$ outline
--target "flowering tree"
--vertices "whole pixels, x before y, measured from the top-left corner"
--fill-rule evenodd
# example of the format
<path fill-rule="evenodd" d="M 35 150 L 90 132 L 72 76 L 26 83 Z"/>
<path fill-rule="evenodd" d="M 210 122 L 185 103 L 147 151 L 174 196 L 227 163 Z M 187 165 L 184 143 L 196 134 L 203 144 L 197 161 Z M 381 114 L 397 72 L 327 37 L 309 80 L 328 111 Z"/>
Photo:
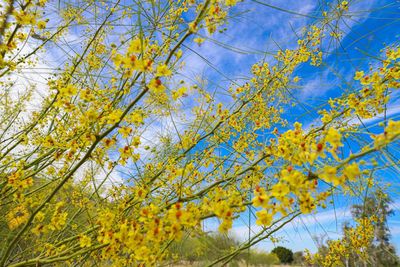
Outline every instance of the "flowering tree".
<path fill-rule="evenodd" d="M 181 82 L 179 74 L 185 67 L 183 58 L 193 42 L 200 43 L 224 27 L 234 6 L 242 4 L 234 0 L 176 1 L 86 1 L 48 2 L 44 0 L 7 0 L 2 3 L 0 27 L 0 82 L 1 88 L 0 154 L 1 242 L 0 266 L 31 266 L 62 263 L 77 264 L 99 262 L 104 265 L 153 265 L 166 259 L 171 244 L 180 239 L 185 232 L 201 232 L 201 222 L 212 217 L 220 218 L 219 232 L 227 232 L 232 226 L 232 222 L 250 206 L 256 209 L 256 222 L 262 229 L 236 249 L 212 263 L 227 262 L 244 250 L 272 235 L 299 215 L 313 212 L 327 205 L 326 200 L 334 191 L 349 192 L 356 181 L 363 189 L 373 186 L 373 179 L 367 175 L 375 168 L 370 156 L 381 153 L 400 137 L 400 121 L 388 120 L 379 134 L 368 134 L 369 143 L 339 154 L 349 134 L 357 131 L 358 126 L 348 122 L 355 118 L 371 118 L 384 111 L 393 91 L 400 87 L 399 48 L 388 46 L 376 65 L 368 71 L 357 71 L 352 75 L 357 82 L 352 91 L 330 101 L 320 109 L 319 125 L 307 128 L 285 120 L 285 113 L 294 102 L 291 92 L 300 79 L 295 70 L 304 65 L 319 66 L 324 62 L 323 43 L 339 37 L 338 23 L 350 8 L 347 1 L 327 5 L 321 13 L 297 38 L 297 46 L 291 49 L 281 49 L 272 57 L 255 63 L 251 69 L 251 76 L 243 83 L 234 82 L 225 90 L 228 100 L 223 101 L 214 96 L 204 83 Z M 43 65 L 51 53 L 62 65 L 43 81 L 38 81 L 37 75 L 21 85 L 19 79 L 25 71 Z M 148 131 L 167 117 L 173 129 L 149 141 Z M 76 40 L 80 43 L 77 50 L 70 44 Z M 184 104 L 191 110 L 181 111 Z"/>

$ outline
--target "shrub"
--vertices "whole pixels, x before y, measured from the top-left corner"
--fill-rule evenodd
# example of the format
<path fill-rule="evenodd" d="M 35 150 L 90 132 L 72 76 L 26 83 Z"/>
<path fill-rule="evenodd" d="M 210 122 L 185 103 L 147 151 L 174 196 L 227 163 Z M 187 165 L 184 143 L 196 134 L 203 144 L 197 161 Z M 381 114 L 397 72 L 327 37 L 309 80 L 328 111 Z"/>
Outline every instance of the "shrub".
<path fill-rule="evenodd" d="M 291 250 L 284 247 L 278 246 L 272 250 L 272 253 L 275 253 L 278 257 L 281 263 L 289 263 L 293 262 L 294 258 L 293 257 L 293 253 Z"/>

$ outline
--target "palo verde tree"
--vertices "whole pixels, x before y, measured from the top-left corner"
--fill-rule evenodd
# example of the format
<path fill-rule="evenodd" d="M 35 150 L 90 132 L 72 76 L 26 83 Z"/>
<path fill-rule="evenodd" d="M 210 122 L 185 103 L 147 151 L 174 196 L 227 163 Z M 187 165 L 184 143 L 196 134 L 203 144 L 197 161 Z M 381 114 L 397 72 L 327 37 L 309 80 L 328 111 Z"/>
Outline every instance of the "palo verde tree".
<path fill-rule="evenodd" d="M 292 95 L 300 78 L 295 71 L 304 66 L 320 67 L 329 53 L 323 45 L 340 39 L 341 20 L 348 14 L 351 4 L 346 1 L 325 3 L 307 27 L 296 35 L 296 46 L 279 50 L 269 57 L 254 63 L 250 71 L 251 76 L 219 87 L 224 91 L 225 99 L 217 99 L 206 83 L 181 81 L 179 74 L 186 68 L 184 55 L 193 50 L 192 43 L 201 43 L 226 27 L 235 27 L 229 23 L 239 2 L 234 0 L 64 1 L 29 0 L 7 0 L 1 2 L 0 36 L 0 224 L 0 266 L 78 265 L 147 266 L 166 261 L 169 247 L 187 233 L 201 231 L 201 222 L 214 216 L 220 220 L 219 231 L 224 233 L 231 229 L 233 221 L 250 206 L 254 208 L 259 231 L 243 243 L 214 260 L 210 265 L 228 262 L 253 245 L 270 237 L 300 214 L 307 214 L 327 205 L 326 201 L 333 192 L 348 193 L 355 183 L 364 188 L 373 185 L 366 175 L 376 167 L 370 160 L 400 138 L 400 121 L 387 120 L 379 132 L 362 135 L 366 142 L 348 152 L 342 152 L 348 138 L 361 129 L 350 121 L 357 119 L 367 119 L 383 113 L 387 104 L 400 85 L 399 47 L 395 45 L 385 47 L 381 54 L 371 59 L 371 68 L 354 72 L 349 79 L 355 82 L 340 97 L 334 98 L 320 107 L 317 126 L 304 127 L 301 123 L 289 121 L 284 117 L 289 107 L 297 103 Z M 38 73 L 21 81 L 27 71 L 44 68 L 51 56 L 59 66 L 41 80 Z M 163 129 L 149 137 L 149 129 L 155 129 L 163 119 L 169 119 L 171 126 L 169 132 Z"/>

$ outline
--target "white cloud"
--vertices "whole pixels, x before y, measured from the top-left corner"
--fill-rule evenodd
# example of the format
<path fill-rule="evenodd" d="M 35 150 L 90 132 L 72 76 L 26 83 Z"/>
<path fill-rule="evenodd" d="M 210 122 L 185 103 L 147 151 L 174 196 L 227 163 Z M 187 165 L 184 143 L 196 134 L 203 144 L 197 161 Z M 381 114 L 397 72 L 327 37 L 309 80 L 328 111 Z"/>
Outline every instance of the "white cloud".
<path fill-rule="evenodd" d="M 312 99 L 320 97 L 325 97 L 328 92 L 336 87 L 337 87 L 338 80 L 335 78 L 329 77 L 330 72 L 327 68 L 324 71 L 318 74 L 313 75 L 313 77 L 305 82 L 305 84 L 301 85 L 300 91 L 299 92 L 299 96 L 300 100 L 310 99 L 311 98 Z"/>

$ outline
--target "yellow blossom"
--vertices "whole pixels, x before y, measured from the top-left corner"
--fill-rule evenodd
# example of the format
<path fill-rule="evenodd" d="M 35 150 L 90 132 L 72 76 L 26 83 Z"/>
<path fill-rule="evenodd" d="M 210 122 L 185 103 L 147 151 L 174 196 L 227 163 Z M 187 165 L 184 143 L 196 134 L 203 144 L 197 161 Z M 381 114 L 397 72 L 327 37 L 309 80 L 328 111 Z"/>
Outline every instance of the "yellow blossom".
<path fill-rule="evenodd" d="M 19 205 L 8 213 L 6 216 L 8 224 L 8 227 L 12 230 L 18 227 L 22 224 L 26 222 L 29 218 L 29 213 L 26 207 L 22 205 Z"/>
<path fill-rule="evenodd" d="M 343 177 L 339 177 L 337 174 L 337 168 L 332 166 L 325 166 L 319 176 L 320 178 L 329 183 L 333 183 L 336 187 L 344 182 Z"/>
<path fill-rule="evenodd" d="M 339 132 L 339 131 L 332 127 L 327 131 L 327 133 L 325 137 L 325 141 L 329 143 L 335 149 L 343 145 L 341 142 L 341 136 Z"/>
<path fill-rule="evenodd" d="M 69 85 L 60 88 L 59 91 L 61 96 L 71 97 L 72 96 L 76 95 L 77 91 L 77 89 L 74 85 L 70 84 L 67 84 Z"/>
<path fill-rule="evenodd" d="M 140 39 L 136 38 L 132 40 L 131 40 L 129 44 L 128 50 L 127 50 L 129 54 L 136 53 L 140 53 L 142 49 L 142 43 Z"/>
<path fill-rule="evenodd" d="M 355 74 L 354 78 L 355 80 L 359 80 L 364 76 L 364 72 L 362 71 L 357 71 Z"/>
<path fill-rule="evenodd" d="M 46 27 L 46 21 L 39 21 L 37 24 L 38 29 L 45 29 Z"/>
<path fill-rule="evenodd" d="M 131 132 L 132 134 L 132 128 L 126 126 L 122 126 L 124 127 L 121 127 L 118 131 L 123 137 L 124 138 L 128 137 L 130 134 Z"/>
<path fill-rule="evenodd" d="M 172 99 L 176 101 L 179 98 L 186 95 L 187 89 L 186 87 L 182 87 L 176 90 L 171 91 Z"/>
<path fill-rule="evenodd" d="M 278 199 L 280 199 L 286 196 L 290 191 L 290 190 L 287 184 L 282 182 L 280 182 L 276 184 L 271 188 L 271 194 Z"/>
<path fill-rule="evenodd" d="M 156 76 L 161 77 L 167 76 L 171 76 L 172 72 L 168 67 L 167 65 L 163 64 L 159 65 L 158 64 L 156 71 Z"/>
<path fill-rule="evenodd" d="M 85 247 L 90 247 L 91 245 L 91 238 L 88 236 L 83 234 L 79 236 L 79 241 L 80 247 L 84 248 Z"/>
<path fill-rule="evenodd" d="M 166 88 L 165 87 L 162 83 L 160 79 L 152 79 L 148 85 L 148 89 L 149 88 L 151 92 L 158 93 L 162 93 L 164 92 Z"/>
<path fill-rule="evenodd" d="M 256 218 L 257 216 L 256 224 L 262 226 L 268 226 L 272 223 L 273 217 L 272 213 L 271 213 L 266 210 L 263 210 L 256 212 Z"/>
<path fill-rule="evenodd" d="M 361 176 L 361 172 L 357 163 L 351 163 L 353 164 L 349 164 L 344 167 L 343 173 L 347 179 L 351 180 L 349 181 L 354 181 L 360 174 Z"/>

